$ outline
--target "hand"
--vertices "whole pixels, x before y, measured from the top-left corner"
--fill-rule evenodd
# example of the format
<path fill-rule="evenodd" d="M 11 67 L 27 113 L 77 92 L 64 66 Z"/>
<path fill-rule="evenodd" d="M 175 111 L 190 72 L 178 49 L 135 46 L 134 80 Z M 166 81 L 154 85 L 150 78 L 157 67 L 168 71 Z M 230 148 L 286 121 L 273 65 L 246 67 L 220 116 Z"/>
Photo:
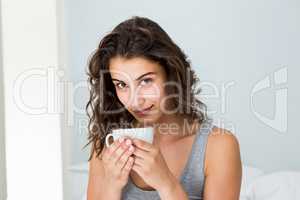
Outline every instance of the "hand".
<path fill-rule="evenodd" d="M 105 182 L 109 187 L 120 190 L 127 184 L 130 171 L 131 171 L 134 161 L 132 154 L 133 153 L 135 148 L 133 147 L 132 142 L 130 139 L 120 138 L 121 139 L 115 141 L 108 147 L 104 147 L 102 156 L 104 171 L 104 176 Z"/>
<path fill-rule="evenodd" d="M 171 183 L 173 183 L 175 179 L 168 167 L 162 155 L 158 146 L 149 143 L 138 139 L 134 139 L 133 142 L 136 148 L 133 153 L 135 156 L 134 164 L 132 168 L 148 185 L 152 187 L 158 191 L 162 191 L 166 188 L 169 188 Z"/>

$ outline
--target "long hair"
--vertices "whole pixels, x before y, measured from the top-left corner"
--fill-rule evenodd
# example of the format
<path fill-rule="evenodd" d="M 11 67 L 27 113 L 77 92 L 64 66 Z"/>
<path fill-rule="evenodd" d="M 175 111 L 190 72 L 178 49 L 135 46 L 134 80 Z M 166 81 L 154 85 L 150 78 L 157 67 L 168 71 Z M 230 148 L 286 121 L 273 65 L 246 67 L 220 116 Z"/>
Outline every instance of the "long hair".
<path fill-rule="evenodd" d="M 199 80 L 194 72 L 191 68 L 191 64 L 182 50 L 177 46 L 163 29 L 155 22 L 147 18 L 135 16 L 122 22 L 118 25 L 109 33 L 104 36 L 100 42 L 97 49 L 93 53 L 89 60 L 87 73 L 89 86 L 90 96 L 86 109 L 89 120 L 88 127 L 88 142 L 85 146 L 92 144 L 91 154 L 89 160 L 91 159 L 94 152 L 99 156 L 105 144 L 105 137 L 113 128 L 122 127 L 129 127 L 134 118 L 124 107 L 118 99 L 110 74 L 108 72 L 110 59 L 119 56 L 130 59 L 136 57 L 141 57 L 160 64 L 167 74 L 167 81 L 174 82 L 178 86 L 170 85 L 165 89 L 167 94 L 180 96 L 181 97 L 172 99 L 172 108 L 180 108 L 177 113 L 186 116 L 189 120 L 201 123 L 207 118 L 206 111 L 206 105 L 195 96 L 202 90 L 196 87 L 196 84 Z"/>

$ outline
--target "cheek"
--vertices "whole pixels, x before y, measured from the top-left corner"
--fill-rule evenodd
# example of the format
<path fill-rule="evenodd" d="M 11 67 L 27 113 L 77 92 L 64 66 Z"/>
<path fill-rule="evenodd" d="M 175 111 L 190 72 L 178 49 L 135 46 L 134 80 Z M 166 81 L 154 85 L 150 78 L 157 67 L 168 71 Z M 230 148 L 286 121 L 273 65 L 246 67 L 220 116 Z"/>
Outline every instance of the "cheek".
<path fill-rule="evenodd" d="M 128 106 L 129 102 L 129 94 L 125 92 L 117 92 L 117 96 L 121 103 L 126 107 Z"/>
<path fill-rule="evenodd" d="M 159 84 L 159 91 L 157 92 L 157 96 L 156 101 L 159 108 L 162 109 L 164 106 L 165 108 L 166 100 L 168 99 L 167 95 L 165 91 L 164 85 L 163 84 Z"/>
<path fill-rule="evenodd" d="M 159 101 L 161 99 L 162 93 L 163 95 L 162 88 L 159 86 L 161 85 L 152 85 L 149 87 L 144 89 L 143 94 L 148 100 L 155 101 Z"/>

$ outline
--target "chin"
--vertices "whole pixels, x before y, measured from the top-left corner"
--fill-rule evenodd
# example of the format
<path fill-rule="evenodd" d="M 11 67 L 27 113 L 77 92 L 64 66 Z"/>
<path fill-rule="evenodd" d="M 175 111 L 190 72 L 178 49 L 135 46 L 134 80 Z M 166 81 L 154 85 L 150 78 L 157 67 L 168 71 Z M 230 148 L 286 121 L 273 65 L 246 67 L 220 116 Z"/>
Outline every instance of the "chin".
<path fill-rule="evenodd" d="M 136 120 L 143 124 L 148 125 L 152 125 L 158 122 L 160 118 L 160 116 L 148 116 L 146 117 L 136 117 Z"/>
<path fill-rule="evenodd" d="M 158 123 L 159 123 L 160 119 L 161 116 L 160 116 L 154 115 L 156 116 L 152 116 L 151 118 L 149 117 L 150 118 L 145 118 L 137 119 L 142 123 L 150 125 L 154 125 Z"/>

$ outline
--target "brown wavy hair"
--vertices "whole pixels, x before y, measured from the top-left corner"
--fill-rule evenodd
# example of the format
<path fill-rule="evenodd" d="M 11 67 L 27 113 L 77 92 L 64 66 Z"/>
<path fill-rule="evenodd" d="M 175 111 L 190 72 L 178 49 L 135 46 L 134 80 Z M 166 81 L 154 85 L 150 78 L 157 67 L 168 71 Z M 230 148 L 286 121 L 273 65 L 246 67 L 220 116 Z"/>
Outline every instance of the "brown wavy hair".
<path fill-rule="evenodd" d="M 206 111 L 206 105 L 195 96 L 200 93 L 201 89 L 196 87 L 199 80 L 191 68 L 191 64 L 184 53 L 158 24 L 148 18 L 135 16 L 122 22 L 102 38 L 97 48 L 89 59 L 87 71 L 90 95 L 89 100 L 86 106 L 86 111 L 89 119 L 88 128 L 88 142 L 85 146 L 92 144 L 89 162 L 94 152 L 99 156 L 105 144 L 105 137 L 113 128 L 128 127 L 133 127 L 129 125 L 135 120 L 118 99 L 110 74 L 104 72 L 108 72 L 110 59 L 118 56 L 129 59 L 136 57 L 141 57 L 160 64 L 166 72 L 168 81 L 177 83 L 181 88 L 170 85 L 164 89 L 167 94 L 177 94 L 181 91 L 180 99 L 174 98 L 171 102 L 172 108 L 180 108 L 178 113 L 193 121 L 196 120 L 201 124 L 207 118 Z M 119 112 L 112 112 L 117 110 Z"/>

